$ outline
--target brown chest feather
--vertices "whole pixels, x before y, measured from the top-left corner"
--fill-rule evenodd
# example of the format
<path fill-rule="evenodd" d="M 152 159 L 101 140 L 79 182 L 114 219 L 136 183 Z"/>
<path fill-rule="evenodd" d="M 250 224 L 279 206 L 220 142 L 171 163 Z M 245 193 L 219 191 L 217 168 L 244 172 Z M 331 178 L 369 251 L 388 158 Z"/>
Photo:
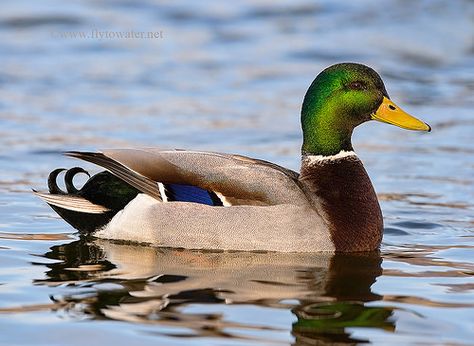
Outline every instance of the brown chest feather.
<path fill-rule="evenodd" d="M 321 205 L 330 228 L 331 236 L 337 251 L 369 251 L 377 249 L 381 242 L 383 230 L 383 219 L 377 197 L 370 180 L 360 160 L 356 156 L 332 160 L 323 160 L 310 163 L 303 161 L 301 172 L 300 181 L 307 190 L 308 195 L 312 196 L 313 202 Z"/>

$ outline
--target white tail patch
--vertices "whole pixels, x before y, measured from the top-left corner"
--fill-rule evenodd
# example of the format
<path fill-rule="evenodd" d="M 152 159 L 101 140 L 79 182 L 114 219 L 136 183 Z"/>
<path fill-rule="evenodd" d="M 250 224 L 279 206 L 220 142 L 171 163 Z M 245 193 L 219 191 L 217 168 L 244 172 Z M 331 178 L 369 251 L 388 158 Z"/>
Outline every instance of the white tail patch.
<path fill-rule="evenodd" d="M 303 156 L 302 160 L 307 164 L 311 164 L 326 161 L 333 161 L 341 159 L 348 157 L 357 157 L 356 153 L 353 151 L 347 151 L 341 150 L 338 154 L 326 156 L 322 155 L 307 155 Z"/>
<path fill-rule="evenodd" d="M 151 243 L 155 242 L 159 243 L 160 239 L 158 238 L 156 233 L 159 229 L 153 226 L 155 219 L 159 219 L 164 216 L 158 212 L 155 208 L 157 204 L 164 205 L 162 202 L 144 193 L 139 193 L 136 197 L 129 202 L 123 209 L 118 211 L 113 217 L 109 223 L 95 233 L 95 236 L 100 238 L 129 240 L 133 241 Z M 172 208 L 171 203 L 166 203 Z"/>
<path fill-rule="evenodd" d="M 101 205 L 95 204 L 81 197 L 77 196 L 66 195 L 56 194 L 42 193 L 34 191 L 35 194 L 49 204 L 55 206 L 65 209 L 78 212 L 93 214 L 101 214 L 111 210 Z"/>

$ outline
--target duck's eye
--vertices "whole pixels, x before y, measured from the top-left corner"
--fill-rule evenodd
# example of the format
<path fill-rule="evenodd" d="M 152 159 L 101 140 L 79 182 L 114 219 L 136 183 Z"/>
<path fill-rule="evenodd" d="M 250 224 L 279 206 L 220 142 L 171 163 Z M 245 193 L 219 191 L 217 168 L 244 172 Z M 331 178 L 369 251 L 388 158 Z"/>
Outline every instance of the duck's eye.
<path fill-rule="evenodd" d="M 366 86 L 364 82 L 358 81 L 354 81 L 349 84 L 349 88 L 353 90 L 362 90 L 366 89 Z"/>

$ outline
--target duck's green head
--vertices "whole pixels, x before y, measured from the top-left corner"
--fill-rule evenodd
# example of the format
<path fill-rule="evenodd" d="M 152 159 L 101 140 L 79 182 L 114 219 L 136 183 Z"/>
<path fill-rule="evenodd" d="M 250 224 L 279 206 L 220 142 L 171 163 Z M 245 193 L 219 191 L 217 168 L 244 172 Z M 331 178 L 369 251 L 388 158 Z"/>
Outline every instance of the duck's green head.
<path fill-rule="evenodd" d="M 362 123 L 371 120 L 377 120 L 408 129 L 422 131 L 430 131 L 430 126 L 406 113 L 390 100 L 382 80 L 374 70 L 362 64 L 350 63 L 343 63 L 328 67 L 319 74 L 308 89 L 303 102 L 301 117 L 304 138 L 302 149 L 303 154 L 320 155 L 334 155 L 343 150 L 352 152 L 351 136 L 354 128 Z"/>

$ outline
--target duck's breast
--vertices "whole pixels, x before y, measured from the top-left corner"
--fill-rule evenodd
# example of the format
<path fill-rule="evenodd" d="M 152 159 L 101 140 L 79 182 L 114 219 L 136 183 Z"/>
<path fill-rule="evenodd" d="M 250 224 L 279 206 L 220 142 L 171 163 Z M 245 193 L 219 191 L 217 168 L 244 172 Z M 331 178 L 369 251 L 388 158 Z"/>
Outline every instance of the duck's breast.
<path fill-rule="evenodd" d="M 309 157 L 303 159 L 300 180 L 314 206 L 327 222 L 336 251 L 372 251 L 379 247 L 382 239 L 383 229 L 383 218 L 376 194 L 369 177 L 362 163 L 355 154 L 350 155 L 342 155 L 333 159 L 317 157 L 313 158 Z"/>

